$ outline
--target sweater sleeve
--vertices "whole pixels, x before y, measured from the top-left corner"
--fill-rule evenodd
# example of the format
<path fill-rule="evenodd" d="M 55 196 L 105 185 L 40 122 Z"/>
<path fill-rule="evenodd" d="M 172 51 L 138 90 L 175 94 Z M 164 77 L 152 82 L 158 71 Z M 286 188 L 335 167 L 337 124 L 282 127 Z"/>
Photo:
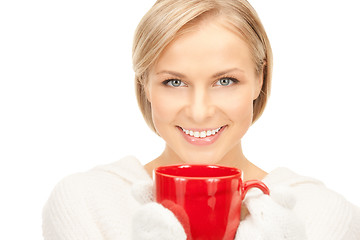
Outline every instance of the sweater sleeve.
<path fill-rule="evenodd" d="M 116 162 L 104 165 L 98 166 L 88 171 L 71 175 L 65 178 L 56 185 L 43 209 L 43 235 L 45 240 L 80 240 L 84 239 L 89 240 L 126 240 L 131 239 L 132 219 L 134 214 L 140 207 L 140 203 L 136 201 L 132 194 L 132 185 L 137 181 L 149 181 L 150 178 L 138 160 L 132 157 L 126 157 Z"/>
<path fill-rule="evenodd" d="M 360 240 L 360 209 L 352 204 L 339 194 L 329 189 L 321 182 L 315 179 L 298 175 L 287 169 L 277 169 L 265 179 L 265 183 L 271 188 L 273 186 L 284 185 L 292 188 L 296 199 L 296 204 L 293 210 L 305 225 L 308 240 Z"/>
<path fill-rule="evenodd" d="M 92 216 L 87 205 L 83 192 L 84 186 L 81 174 L 74 174 L 64 179 L 56 185 L 43 209 L 43 236 L 45 240 L 76 240 L 80 239 L 99 240 L 103 239 L 100 229 L 97 226 L 96 221 Z"/>
<path fill-rule="evenodd" d="M 298 200 L 294 210 L 299 217 L 304 220 L 309 240 L 360 240 L 359 229 L 359 212 L 358 208 L 351 204 L 342 196 L 326 188 L 324 185 L 308 184 L 304 183 L 294 187 Z"/>
<path fill-rule="evenodd" d="M 360 208 L 354 205 L 351 205 L 352 213 L 352 215 L 348 230 L 346 234 L 343 238 L 343 240 L 360 240 Z"/>

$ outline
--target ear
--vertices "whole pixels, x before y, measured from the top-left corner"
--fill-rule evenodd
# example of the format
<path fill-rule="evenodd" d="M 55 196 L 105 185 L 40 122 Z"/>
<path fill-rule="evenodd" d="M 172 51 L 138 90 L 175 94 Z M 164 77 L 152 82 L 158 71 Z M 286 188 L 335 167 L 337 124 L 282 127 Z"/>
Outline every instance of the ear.
<path fill-rule="evenodd" d="M 261 92 L 263 84 L 263 78 L 264 76 L 263 71 L 259 74 L 258 74 L 257 78 L 254 80 L 256 81 L 254 90 L 255 90 L 254 94 L 254 98 L 253 100 L 257 99 L 259 96 Z"/>
<path fill-rule="evenodd" d="M 149 84 L 144 84 L 143 86 L 143 90 L 146 98 L 148 102 L 152 103 L 151 102 L 151 99 L 150 88 Z"/>
<path fill-rule="evenodd" d="M 142 85 L 142 93 L 146 100 L 151 103 L 151 87 L 149 83 L 150 81 L 150 77 L 151 77 L 149 72 L 147 72 L 143 74 L 142 77 L 141 81 Z"/>

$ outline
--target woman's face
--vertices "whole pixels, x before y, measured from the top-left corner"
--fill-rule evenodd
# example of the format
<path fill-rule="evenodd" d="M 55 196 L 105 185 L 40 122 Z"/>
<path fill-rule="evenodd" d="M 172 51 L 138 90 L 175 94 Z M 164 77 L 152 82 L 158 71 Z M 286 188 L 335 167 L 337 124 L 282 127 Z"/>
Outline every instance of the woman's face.
<path fill-rule="evenodd" d="M 230 156 L 234 158 L 241 144 L 241 139 L 252 123 L 253 107 L 253 101 L 259 94 L 262 83 L 262 76 L 257 76 L 248 46 L 236 33 L 227 28 L 223 21 L 212 19 L 201 23 L 196 27 L 178 37 L 167 47 L 151 70 L 146 88 L 147 99 L 151 102 L 153 122 L 158 133 L 166 142 L 166 149 L 167 157 L 195 164 L 216 164 Z"/>

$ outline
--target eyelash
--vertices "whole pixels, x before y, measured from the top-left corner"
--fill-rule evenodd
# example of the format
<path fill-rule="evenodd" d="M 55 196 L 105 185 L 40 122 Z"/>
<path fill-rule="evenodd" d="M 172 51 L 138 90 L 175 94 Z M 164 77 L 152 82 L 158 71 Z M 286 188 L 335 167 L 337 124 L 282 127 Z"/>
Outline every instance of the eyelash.
<path fill-rule="evenodd" d="M 222 77 L 215 82 L 216 83 L 222 80 L 223 79 L 228 79 L 232 81 L 233 82 L 228 85 L 225 86 L 227 86 L 239 83 L 239 79 L 238 81 L 235 77 L 225 76 L 223 77 Z"/>
<path fill-rule="evenodd" d="M 166 86 L 174 87 L 176 86 L 171 86 L 168 84 L 172 81 L 180 81 L 181 83 L 186 84 L 182 82 L 184 81 L 182 81 L 178 79 L 168 79 L 162 82 L 162 84 Z"/>
<path fill-rule="evenodd" d="M 225 86 L 227 86 L 239 83 L 239 80 L 235 79 L 237 78 L 224 76 L 217 80 L 216 81 L 214 84 L 218 82 L 223 79 L 228 79 L 232 81 L 233 82 L 228 85 Z M 181 83 L 187 85 L 184 82 L 179 79 L 168 79 L 162 82 L 162 84 L 166 86 L 169 86 L 169 83 L 172 81 L 180 81 Z M 176 86 L 172 86 L 170 87 L 174 87 Z"/>

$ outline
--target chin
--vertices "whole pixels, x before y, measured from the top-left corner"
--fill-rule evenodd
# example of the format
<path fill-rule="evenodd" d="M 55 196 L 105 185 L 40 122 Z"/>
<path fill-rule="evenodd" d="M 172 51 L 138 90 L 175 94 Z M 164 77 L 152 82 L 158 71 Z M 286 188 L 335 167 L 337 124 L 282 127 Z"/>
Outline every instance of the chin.
<path fill-rule="evenodd" d="M 212 165 L 216 165 L 219 161 L 220 163 L 221 158 L 210 152 L 206 152 L 204 153 L 199 153 L 186 155 L 182 156 L 184 163 L 189 164 L 201 164 Z"/>

